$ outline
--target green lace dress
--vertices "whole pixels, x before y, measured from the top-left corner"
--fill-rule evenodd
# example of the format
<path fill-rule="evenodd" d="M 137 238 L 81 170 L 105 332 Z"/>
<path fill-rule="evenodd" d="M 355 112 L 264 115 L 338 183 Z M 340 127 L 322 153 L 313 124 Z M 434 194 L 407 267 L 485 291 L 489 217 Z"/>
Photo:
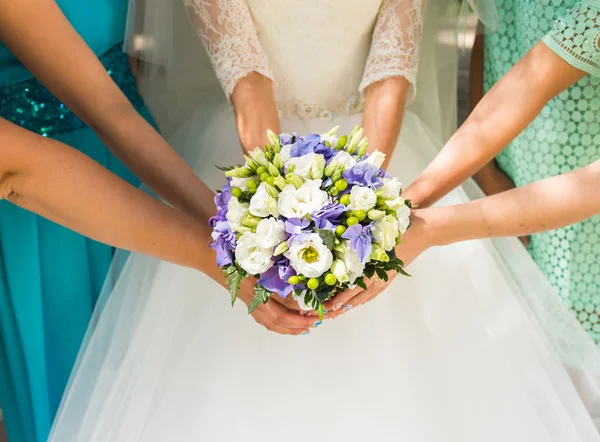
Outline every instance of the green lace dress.
<path fill-rule="evenodd" d="M 485 89 L 489 89 L 528 51 L 541 40 L 569 63 L 590 74 L 547 104 L 541 113 L 513 143 L 497 157 L 498 165 L 520 186 L 583 167 L 600 158 L 600 0 L 576 2 L 576 0 L 497 0 L 500 26 L 486 35 L 484 67 Z M 600 345 L 600 215 L 589 220 L 572 226 L 533 236 L 529 251 L 549 280 L 595 341 Z"/>

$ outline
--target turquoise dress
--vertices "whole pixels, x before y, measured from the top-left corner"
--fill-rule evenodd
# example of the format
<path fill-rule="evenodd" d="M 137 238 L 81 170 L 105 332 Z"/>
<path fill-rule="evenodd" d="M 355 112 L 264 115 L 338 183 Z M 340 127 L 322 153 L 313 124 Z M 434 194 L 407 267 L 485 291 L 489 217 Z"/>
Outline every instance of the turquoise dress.
<path fill-rule="evenodd" d="M 500 24 L 497 30 L 485 35 L 484 77 L 486 90 L 490 88 L 522 57 L 541 40 L 559 56 L 572 65 L 590 74 L 552 100 L 544 107 L 539 115 L 497 158 L 498 164 L 517 185 L 521 186 L 580 168 L 600 159 L 600 0 L 577 1 L 573 0 L 497 0 Z M 578 224 L 532 236 L 529 249 L 534 259 L 560 295 L 595 341 L 600 345 L 600 215 Z"/>
<path fill-rule="evenodd" d="M 42 442 L 46 439 L 113 255 L 113 249 L 95 242 L 23 210 L 5 201 L 0 201 L 0 401 L 10 442 Z M 97 136 L 49 93 L 0 42 L 0 116 L 44 136 L 52 137 L 79 150 L 136 186 L 139 182 L 105 147 Z M 65 15 L 100 59 L 113 78 L 142 114 L 147 116 L 130 71 L 127 56 L 121 50 L 127 12 L 128 0 L 56 0 Z"/>

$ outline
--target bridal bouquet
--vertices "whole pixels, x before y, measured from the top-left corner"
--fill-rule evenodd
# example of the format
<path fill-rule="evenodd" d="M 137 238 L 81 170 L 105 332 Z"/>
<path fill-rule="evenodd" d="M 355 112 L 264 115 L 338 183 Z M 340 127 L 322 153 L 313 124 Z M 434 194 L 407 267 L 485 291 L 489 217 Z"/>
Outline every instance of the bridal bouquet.
<path fill-rule="evenodd" d="M 243 166 L 223 168 L 229 183 L 216 195 L 217 214 L 210 221 L 213 230 L 211 247 L 217 251 L 217 263 L 226 275 L 233 305 L 243 278 L 253 276 L 258 279 L 249 311 L 253 311 L 260 303 L 266 303 L 273 293 L 283 298 L 291 295 L 303 310 L 315 309 L 323 317 L 323 302 L 350 286 L 357 285 L 366 289 L 363 278 L 377 276 L 387 281 L 387 271 L 393 270 L 405 274 L 402 261 L 396 257 L 394 250 L 410 223 L 411 203 L 401 197 L 402 186 L 397 178 L 389 176 L 381 167 L 386 155 L 378 151 L 367 154 L 368 141 L 363 136 L 363 130 L 357 126 L 350 135 L 337 137 L 337 127 L 322 135 L 315 134 L 305 136 L 268 133 L 269 143 L 264 149 L 256 148 Z"/>

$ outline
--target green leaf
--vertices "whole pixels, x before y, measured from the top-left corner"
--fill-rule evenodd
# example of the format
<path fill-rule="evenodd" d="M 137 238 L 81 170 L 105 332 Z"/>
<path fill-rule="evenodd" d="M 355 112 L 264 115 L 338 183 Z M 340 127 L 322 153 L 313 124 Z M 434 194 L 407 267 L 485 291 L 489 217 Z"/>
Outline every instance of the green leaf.
<path fill-rule="evenodd" d="M 259 284 L 256 284 L 254 290 L 254 295 L 252 300 L 248 308 L 248 313 L 252 313 L 260 304 L 264 304 L 270 299 L 271 293 L 266 288 Z"/>
<path fill-rule="evenodd" d="M 408 273 L 402 268 L 400 268 L 399 271 L 399 273 L 405 276 L 411 277 L 413 276 Z"/>
<path fill-rule="evenodd" d="M 239 290 L 242 281 L 245 276 L 237 270 L 236 266 L 232 265 L 228 265 L 223 268 L 222 271 L 226 277 L 226 281 L 231 298 L 231 302 L 232 306 L 233 306 L 237 298 L 237 294 Z"/>
<path fill-rule="evenodd" d="M 388 280 L 388 275 L 385 271 L 381 269 L 377 269 L 376 271 L 379 278 L 385 282 L 389 281 Z"/>
<path fill-rule="evenodd" d="M 365 267 L 364 274 L 365 276 L 370 279 L 374 276 L 375 270 L 375 266 L 373 265 L 368 265 Z"/>
<path fill-rule="evenodd" d="M 224 171 L 228 171 L 232 170 L 237 166 L 221 166 L 215 165 L 215 167 L 219 170 Z M 236 167 L 240 167 L 242 166 L 238 166 Z"/>
<path fill-rule="evenodd" d="M 319 235 L 322 239 L 324 243 L 329 249 L 331 252 L 334 249 L 336 236 L 334 232 L 330 230 L 324 229 L 315 229 L 315 232 L 319 234 Z"/>
<path fill-rule="evenodd" d="M 355 284 L 360 287 L 364 290 L 367 290 L 367 287 L 364 281 L 363 277 L 362 277 L 355 279 Z"/>
<path fill-rule="evenodd" d="M 324 305 L 321 303 L 320 302 L 317 309 L 317 313 L 319 314 L 319 320 L 321 320 L 322 322 L 324 315 L 325 311 L 324 310 Z"/>

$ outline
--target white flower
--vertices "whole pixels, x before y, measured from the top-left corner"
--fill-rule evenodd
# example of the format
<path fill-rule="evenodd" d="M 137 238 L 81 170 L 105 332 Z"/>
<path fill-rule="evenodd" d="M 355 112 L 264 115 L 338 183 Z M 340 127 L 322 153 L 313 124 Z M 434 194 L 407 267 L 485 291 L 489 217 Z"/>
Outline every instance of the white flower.
<path fill-rule="evenodd" d="M 387 155 L 377 150 L 372 153 L 369 156 L 364 162 L 375 166 L 380 169 Z"/>
<path fill-rule="evenodd" d="M 238 199 L 233 197 L 229 200 L 228 207 L 226 217 L 232 231 L 238 231 L 242 225 L 241 223 L 244 218 L 248 215 L 248 210 L 249 206 L 248 203 L 240 203 Z"/>
<path fill-rule="evenodd" d="M 280 151 L 279 154 L 283 163 L 285 164 L 291 157 L 291 145 L 285 145 L 287 146 L 282 146 Z"/>
<path fill-rule="evenodd" d="M 257 242 L 256 234 L 250 232 L 246 232 L 239 238 L 235 252 L 235 256 L 238 263 L 245 271 L 252 275 L 262 274 L 272 266 L 271 256 L 272 257 L 273 248 L 265 248 L 260 246 Z"/>
<path fill-rule="evenodd" d="M 339 257 L 345 266 L 349 281 L 350 284 L 354 283 L 357 278 L 363 275 L 364 270 L 366 263 L 362 263 L 359 258 L 357 252 L 352 249 L 347 243 L 346 245 L 344 253 L 337 257 Z"/>
<path fill-rule="evenodd" d="M 402 189 L 402 183 L 395 177 L 390 178 L 383 178 L 383 186 L 378 189 L 377 192 L 380 195 L 385 199 L 394 199 L 400 197 Z"/>
<path fill-rule="evenodd" d="M 331 271 L 337 279 L 339 281 L 343 283 L 349 281 L 349 277 L 346 266 L 342 260 L 338 259 L 335 259 L 331 267 Z"/>
<path fill-rule="evenodd" d="M 237 187 L 244 191 L 248 191 L 247 183 L 252 178 L 243 178 L 233 177 L 232 176 L 230 185 L 233 189 L 233 187 Z"/>
<path fill-rule="evenodd" d="M 339 165 L 343 165 L 346 171 L 351 168 L 356 164 L 356 159 L 346 151 L 340 151 L 336 156 L 332 158 L 328 166 L 330 165 L 334 165 L 334 167 L 338 167 Z"/>
<path fill-rule="evenodd" d="M 317 234 L 313 234 L 299 235 L 294 239 L 289 250 L 286 254 L 292 266 L 298 273 L 310 278 L 315 278 L 320 276 L 330 268 L 333 261 L 333 257 L 332 253 L 329 249 L 323 242 L 322 238 Z"/>
<path fill-rule="evenodd" d="M 372 233 L 376 243 L 377 243 L 386 251 L 390 251 L 395 247 L 397 238 L 400 234 L 398 219 L 392 215 L 387 215 L 374 222 Z"/>
<path fill-rule="evenodd" d="M 260 221 L 256 228 L 256 241 L 259 246 L 266 248 L 273 248 L 288 238 L 282 221 L 272 217 L 270 217 Z"/>
<path fill-rule="evenodd" d="M 312 308 L 306 305 L 304 301 L 304 297 L 307 291 L 303 291 L 300 295 L 293 295 L 293 299 L 296 301 L 301 311 L 308 311 L 313 310 Z"/>
<path fill-rule="evenodd" d="M 321 140 L 320 138 L 321 143 L 324 143 L 329 142 L 329 147 L 333 147 L 337 146 L 339 138 L 335 135 L 331 135 L 328 133 L 324 134 L 320 135 Z"/>
<path fill-rule="evenodd" d="M 257 147 L 250 153 L 250 157 L 260 165 L 265 166 L 269 163 L 263 150 L 258 147 Z"/>
<path fill-rule="evenodd" d="M 278 217 L 279 216 L 277 199 L 269 195 L 265 183 L 261 183 L 258 188 L 256 193 L 251 197 L 249 210 L 252 215 L 264 218 L 270 216 Z"/>
<path fill-rule="evenodd" d="M 279 204 L 278 208 L 280 213 L 287 218 L 302 218 L 317 211 L 329 203 L 329 198 L 327 193 L 320 189 L 321 184 L 321 180 L 305 181 L 297 190 L 293 185 L 286 185 L 279 196 Z"/>
<path fill-rule="evenodd" d="M 310 153 L 299 157 L 291 158 L 285 163 L 288 170 L 291 165 L 295 166 L 293 173 L 307 180 L 322 179 L 325 166 L 325 160 L 322 154 Z"/>
<path fill-rule="evenodd" d="M 399 225 L 399 229 L 402 234 L 404 234 L 410 225 L 410 221 L 411 209 L 407 206 L 404 203 L 396 212 Z"/>
<path fill-rule="evenodd" d="M 367 211 L 374 207 L 377 201 L 377 197 L 374 191 L 367 187 L 353 186 L 350 195 L 350 209 L 354 211 L 358 210 L 362 210 Z"/>

